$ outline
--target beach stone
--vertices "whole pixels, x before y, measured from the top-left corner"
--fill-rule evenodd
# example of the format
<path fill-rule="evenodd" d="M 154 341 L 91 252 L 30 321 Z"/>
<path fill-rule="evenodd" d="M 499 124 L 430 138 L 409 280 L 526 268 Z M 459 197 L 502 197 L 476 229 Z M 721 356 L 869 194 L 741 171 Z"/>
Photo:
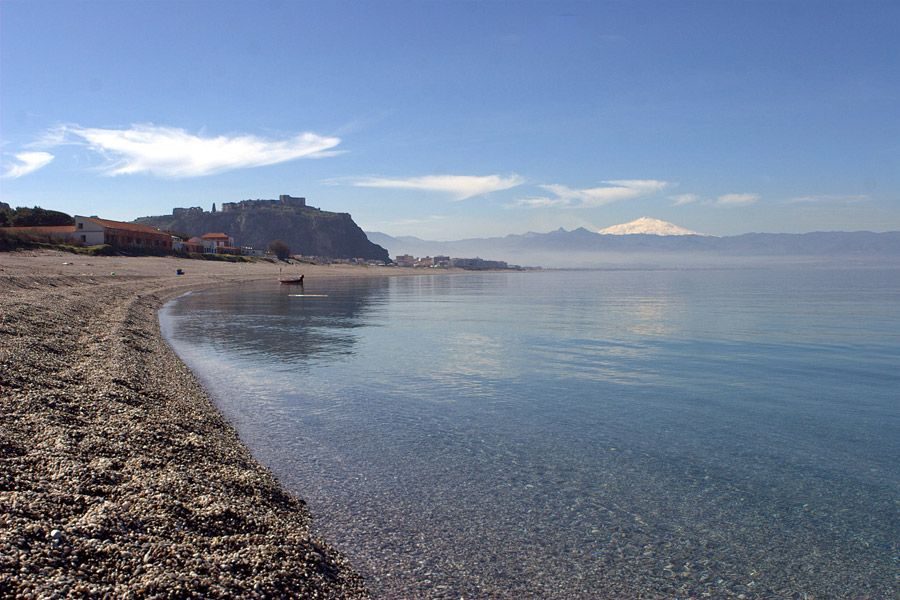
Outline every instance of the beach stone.
<path fill-rule="evenodd" d="M 46 261 L 60 262 L 59 253 L 35 253 L 26 257 L 17 253 L 0 255 L 4 268 L 0 283 L 0 587 L 0 597 L 257 597 L 368 598 L 365 584 L 336 550 L 309 534 L 309 514 L 303 501 L 283 490 L 269 472 L 256 462 L 211 402 L 196 379 L 161 338 L 156 311 L 166 301 L 189 290 L 241 280 L 272 276 L 262 268 L 240 270 L 197 265 L 189 282 L 169 274 L 173 258 L 92 257 L 96 272 L 116 273 L 105 277 L 47 272 Z"/>

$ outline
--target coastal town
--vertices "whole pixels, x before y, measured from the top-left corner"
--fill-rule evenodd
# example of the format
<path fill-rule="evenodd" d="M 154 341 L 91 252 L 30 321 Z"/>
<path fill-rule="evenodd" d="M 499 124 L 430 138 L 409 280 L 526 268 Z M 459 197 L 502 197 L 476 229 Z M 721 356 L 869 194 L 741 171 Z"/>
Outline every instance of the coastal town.
<path fill-rule="evenodd" d="M 43 245 L 92 249 L 99 253 L 134 255 L 172 255 L 190 258 L 266 257 L 272 256 L 315 264 L 359 264 L 421 269 L 508 270 L 521 268 L 504 261 L 464 257 L 436 256 L 415 257 L 406 253 L 395 257 L 348 256 L 345 252 L 334 255 L 291 252 L 289 245 L 274 237 L 263 248 L 256 244 L 243 243 L 229 231 L 211 231 L 186 233 L 163 228 L 140 222 L 124 222 L 93 216 L 74 215 L 70 224 L 43 224 L 39 218 L 26 225 L 16 224 L 15 216 L 1 220 L 0 233 L 7 247 Z M 208 212 L 200 207 L 174 208 L 171 216 L 176 219 L 186 219 L 228 213 L 245 213 L 251 215 L 278 208 L 323 213 L 321 209 L 308 206 L 305 198 L 281 194 L 278 199 L 261 199 L 222 203 L 219 211 L 214 203 Z M 41 209 L 12 209 L 9 205 L 0 203 L 0 214 L 9 215 L 23 210 L 30 211 L 32 215 L 41 211 L 59 215 L 63 214 Z"/>

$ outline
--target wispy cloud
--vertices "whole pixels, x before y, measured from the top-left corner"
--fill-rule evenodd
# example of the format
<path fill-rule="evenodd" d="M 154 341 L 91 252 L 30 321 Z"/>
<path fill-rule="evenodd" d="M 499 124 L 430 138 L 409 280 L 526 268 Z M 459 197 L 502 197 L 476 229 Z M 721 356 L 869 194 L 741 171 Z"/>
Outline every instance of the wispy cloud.
<path fill-rule="evenodd" d="M 271 165 L 301 158 L 319 158 L 335 154 L 331 150 L 342 141 L 336 137 L 327 137 L 307 132 L 286 139 L 276 140 L 247 135 L 205 137 L 189 133 L 183 129 L 145 124 L 123 129 L 86 128 L 74 125 L 62 126 L 47 133 L 38 143 L 47 146 L 66 144 L 83 145 L 106 158 L 107 162 L 101 169 L 106 175 L 124 175 L 145 173 L 168 178 L 180 178 L 204 176 L 236 169 Z"/>
<path fill-rule="evenodd" d="M 620 201 L 654 194 L 670 186 L 669 182 L 658 180 L 608 180 L 602 182 L 603 186 L 591 188 L 577 189 L 559 184 L 549 184 L 539 186 L 543 189 L 553 194 L 554 198 L 527 198 L 520 201 L 519 206 L 535 207 L 562 206 L 577 208 L 583 208 L 600 206 Z"/>
<path fill-rule="evenodd" d="M 868 200 L 870 196 L 863 194 L 858 194 L 854 195 L 811 195 L 789 198 L 788 203 L 853 203 L 862 202 Z"/>
<path fill-rule="evenodd" d="M 525 179 L 515 174 L 507 176 L 494 175 L 482 176 L 458 175 L 435 175 L 406 178 L 392 178 L 372 177 L 353 180 L 353 186 L 360 187 L 402 189 L 436 192 L 448 194 L 456 200 L 463 200 L 497 191 L 509 189 L 521 185 Z"/>
<path fill-rule="evenodd" d="M 564 206 L 568 205 L 568 201 L 562 198 L 553 198 L 538 196 L 534 197 L 528 197 L 519 199 L 506 205 L 506 208 L 516 208 L 520 207 L 533 208 L 545 208 L 559 206 Z"/>
<path fill-rule="evenodd" d="M 24 152 L 15 154 L 14 157 L 18 163 L 10 165 L 4 173 L 2 177 L 9 178 L 18 178 L 38 170 L 49 164 L 54 158 L 53 154 L 47 152 L 37 151 L 32 152 Z"/>
<path fill-rule="evenodd" d="M 694 203 L 700 200 L 700 196 L 696 194 L 690 193 L 685 193 L 668 197 L 674 201 L 674 206 L 681 206 L 689 204 Z"/>
<path fill-rule="evenodd" d="M 716 204 L 722 206 L 742 206 L 752 204 L 759 200 L 759 195 L 752 193 L 731 193 L 719 196 L 716 201 Z"/>

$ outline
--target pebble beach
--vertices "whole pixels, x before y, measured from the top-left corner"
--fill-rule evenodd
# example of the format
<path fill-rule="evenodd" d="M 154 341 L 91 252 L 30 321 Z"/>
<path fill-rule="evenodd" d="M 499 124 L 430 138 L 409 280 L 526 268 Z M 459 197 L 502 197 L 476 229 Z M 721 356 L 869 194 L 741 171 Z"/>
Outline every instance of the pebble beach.
<path fill-rule="evenodd" d="M 367 598 L 366 586 L 339 552 L 310 533 L 310 517 L 303 500 L 285 491 L 268 470 L 256 462 L 188 369 L 160 337 L 157 311 L 164 302 L 190 291 L 237 282 L 279 277 L 279 267 L 270 263 L 237 264 L 161 257 L 90 257 L 50 251 L 0 253 L 0 541 L 0 597 L 260 597 Z M 373 267 L 285 265 L 285 274 L 304 273 L 306 278 L 377 275 L 395 271 Z"/>

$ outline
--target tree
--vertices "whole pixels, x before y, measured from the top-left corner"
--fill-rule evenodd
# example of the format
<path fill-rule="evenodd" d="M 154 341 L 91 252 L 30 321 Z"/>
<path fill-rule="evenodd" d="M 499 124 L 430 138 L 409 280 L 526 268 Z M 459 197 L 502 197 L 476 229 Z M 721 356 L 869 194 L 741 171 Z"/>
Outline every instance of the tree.
<path fill-rule="evenodd" d="M 270 242 L 268 246 L 268 251 L 271 253 L 276 255 L 276 257 L 282 260 L 287 259 L 290 255 L 290 249 L 288 245 L 284 242 L 280 240 L 275 240 Z"/>
<path fill-rule="evenodd" d="M 33 208 L 17 207 L 11 216 L 10 220 L 13 226 L 31 227 L 40 226 L 50 226 L 69 225 L 74 224 L 74 219 L 67 214 L 58 211 L 48 210 L 36 206 Z"/>

